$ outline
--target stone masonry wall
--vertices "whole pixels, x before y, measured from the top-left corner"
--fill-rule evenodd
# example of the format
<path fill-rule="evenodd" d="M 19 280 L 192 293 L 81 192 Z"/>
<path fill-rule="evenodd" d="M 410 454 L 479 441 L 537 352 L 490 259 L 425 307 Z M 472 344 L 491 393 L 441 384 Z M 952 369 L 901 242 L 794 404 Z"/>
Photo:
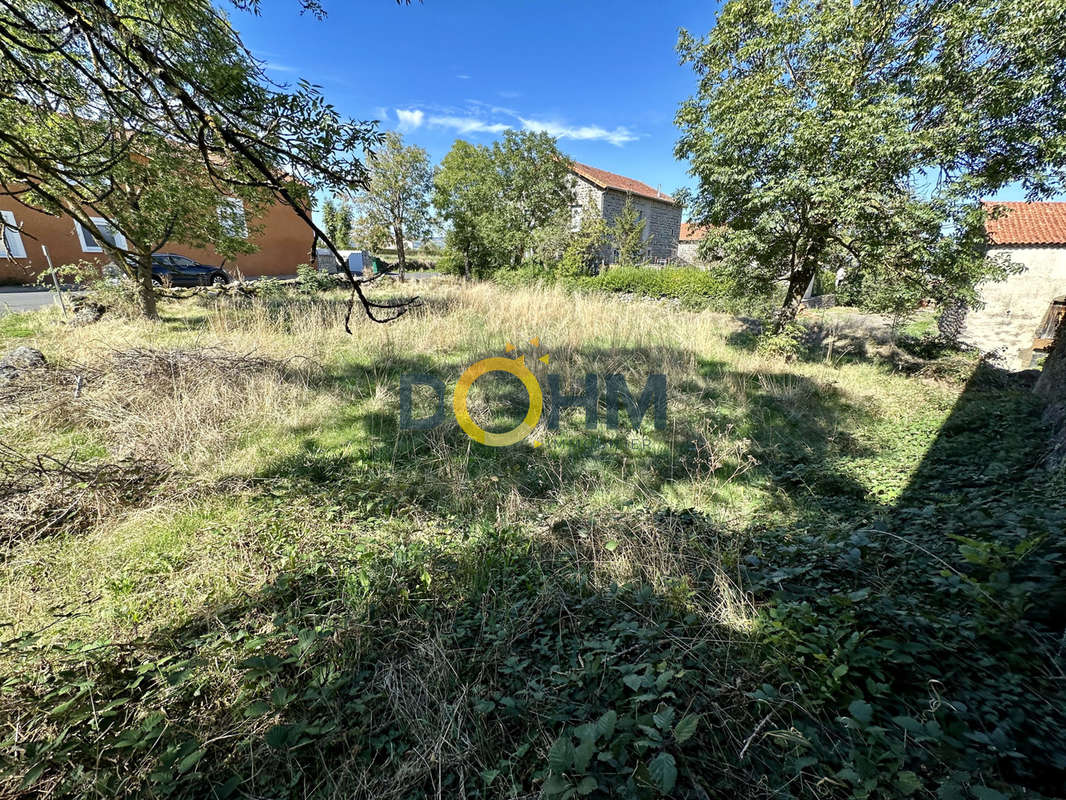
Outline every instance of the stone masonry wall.
<path fill-rule="evenodd" d="M 698 252 L 700 241 L 680 241 L 678 247 L 678 258 L 688 264 L 692 264 L 701 263 Z"/>
<path fill-rule="evenodd" d="M 646 256 L 651 259 L 668 259 L 677 257 L 682 213 L 680 207 L 664 201 L 658 201 L 633 195 L 632 200 L 634 206 L 647 222 L 645 229 L 647 238 Z M 628 196 L 620 191 L 608 189 L 604 192 L 603 205 L 603 214 L 609 225 L 621 212 Z"/>
<path fill-rule="evenodd" d="M 1027 355 L 1032 347 L 1037 328 L 1054 297 L 1066 295 L 1066 247 L 1060 246 L 1006 247 L 989 249 L 989 256 L 1009 255 L 1012 260 L 1026 268 L 1023 272 L 1008 277 L 1005 281 L 985 283 L 979 287 L 979 294 L 985 308 L 968 312 L 960 339 L 986 352 L 1001 350 L 1004 366 L 1013 369 L 1023 369 L 1029 366 Z"/>

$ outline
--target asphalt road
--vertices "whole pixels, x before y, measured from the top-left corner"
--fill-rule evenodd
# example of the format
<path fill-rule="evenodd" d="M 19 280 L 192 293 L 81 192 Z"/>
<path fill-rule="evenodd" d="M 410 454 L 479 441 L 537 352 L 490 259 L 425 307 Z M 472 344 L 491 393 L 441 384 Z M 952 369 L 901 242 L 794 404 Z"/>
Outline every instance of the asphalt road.
<path fill-rule="evenodd" d="M 33 288 L 13 287 L 0 287 L 0 315 L 10 311 L 26 311 L 35 310 L 53 305 L 56 301 L 54 293 Z"/>

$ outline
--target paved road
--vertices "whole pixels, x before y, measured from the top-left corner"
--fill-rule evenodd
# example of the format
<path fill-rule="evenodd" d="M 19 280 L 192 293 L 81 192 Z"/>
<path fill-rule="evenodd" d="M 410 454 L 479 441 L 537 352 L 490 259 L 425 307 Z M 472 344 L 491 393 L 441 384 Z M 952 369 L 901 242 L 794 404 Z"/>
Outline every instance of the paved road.
<path fill-rule="evenodd" d="M 51 306 L 56 303 L 54 292 L 40 290 L 35 287 L 0 287 L 0 315 L 9 312 L 31 311 Z M 408 279 L 414 281 L 424 280 L 440 276 L 438 272 L 429 272 L 413 271 L 407 273 Z"/>
<path fill-rule="evenodd" d="M 35 310 L 53 305 L 56 301 L 53 292 L 44 291 L 34 288 L 12 287 L 0 287 L 0 315 L 10 311 L 26 311 Z"/>

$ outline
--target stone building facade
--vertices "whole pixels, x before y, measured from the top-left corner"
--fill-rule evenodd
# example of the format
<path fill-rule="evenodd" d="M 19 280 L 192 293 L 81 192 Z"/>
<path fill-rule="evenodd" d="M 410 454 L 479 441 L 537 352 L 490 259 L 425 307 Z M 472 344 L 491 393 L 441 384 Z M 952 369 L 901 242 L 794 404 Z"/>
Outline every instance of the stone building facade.
<path fill-rule="evenodd" d="M 680 231 L 678 250 L 678 259 L 688 264 L 693 265 L 705 263 L 699 254 L 699 248 L 705 235 L 704 230 L 690 223 L 682 223 Z"/>
<path fill-rule="evenodd" d="M 1001 365 L 1014 369 L 1029 368 L 1039 327 L 1053 300 L 1066 294 L 1066 202 L 997 202 L 986 204 L 986 208 L 999 207 L 1004 209 L 986 222 L 990 257 L 1007 257 L 1023 270 L 1000 282 L 988 282 L 977 287 L 983 308 L 967 310 L 964 319 L 955 320 L 961 331 L 958 339 L 985 352 L 995 352 Z"/>
<path fill-rule="evenodd" d="M 664 262 L 677 257 L 682 210 L 671 197 L 641 182 L 603 170 L 574 162 L 571 176 L 571 185 L 574 192 L 574 204 L 572 208 L 572 230 L 578 230 L 585 213 L 595 213 L 611 224 L 622 211 L 627 199 L 631 199 L 640 218 L 646 221 L 644 232 L 644 257 L 652 262 Z M 611 264 L 618 254 L 609 248 L 602 255 L 603 260 Z"/>

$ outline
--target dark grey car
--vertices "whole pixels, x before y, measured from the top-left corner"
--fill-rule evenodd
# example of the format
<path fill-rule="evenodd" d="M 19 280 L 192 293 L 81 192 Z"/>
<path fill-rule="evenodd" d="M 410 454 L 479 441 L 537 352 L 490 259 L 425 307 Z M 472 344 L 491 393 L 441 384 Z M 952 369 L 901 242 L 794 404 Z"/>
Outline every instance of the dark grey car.
<path fill-rule="evenodd" d="M 203 286 L 221 286 L 229 283 L 232 278 L 220 267 L 202 264 L 184 256 L 170 253 L 155 253 L 152 257 L 152 276 L 155 283 L 180 287 Z"/>

